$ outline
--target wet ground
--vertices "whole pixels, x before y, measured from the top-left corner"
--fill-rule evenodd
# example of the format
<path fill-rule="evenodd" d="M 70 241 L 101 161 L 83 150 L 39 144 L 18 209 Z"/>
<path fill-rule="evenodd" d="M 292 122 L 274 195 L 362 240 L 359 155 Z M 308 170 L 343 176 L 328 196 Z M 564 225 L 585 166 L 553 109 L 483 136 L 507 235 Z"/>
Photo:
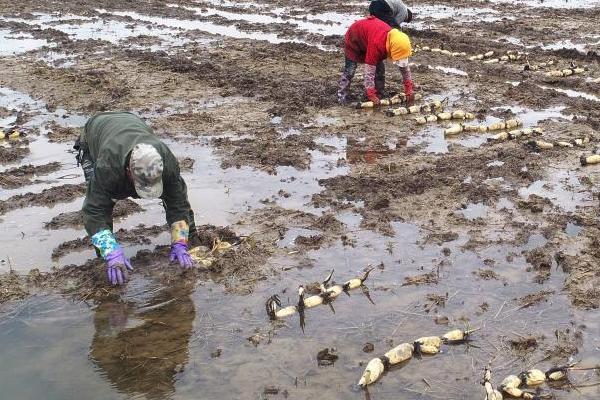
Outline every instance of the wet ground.
<path fill-rule="evenodd" d="M 588 0 L 411 2 L 416 18 L 405 29 L 419 49 L 411 60 L 414 80 L 425 101 L 448 99 L 446 109 L 472 111 L 481 125 L 518 117 L 525 127 L 543 127 L 542 141 L 582 141 L 581 146 L 537 150 L 522 139 L 498 142 L 487 141 L 495 132 L 443 136 L 444 124 L 416 125 L 412 117 L 388 117 L 381 111 L 337 106 L 335 95 L 342 56 L 339 46 L 346 27 L 366 12 L 366 2 L 212 1 L 70 2 L 0 2 L 0 129 L 19 128 L 27 136 L 0 143 L 0 385 L 6 398 L 78 399 L 83 392 L 94 398 L 206 398 L 481 399 L 483 368 L 490 363 L 495 381 L 534 366 L 544 369 L 575 359 L 588 366 L 600 363 L 598 182 L 600 166 L 580 166 L 580 156 L 592 154 L 600 140 L 600 32 L 597 27 L 600 2 Z M 186 166 L 183 173 L 205 246 L 217 238 L 240 244 L 218 257 L 213 266 L 185 274 L 168 264 L 163 209 L 158 201 L 123 201 L 115 209 L 115 230 L 137 270 L 123 290 L 108 287 L 80 221 L 85 186 L 71 147 L 86 119 L 97 111 L 133 110 L 149 123 Z M 355 386 L 367 361 L 395 345 L 425 335 L 440 335 L 453 328 L 481 327 L 469 345 L 445 346 L 441 354 L 395 367 L 365 393 Z M 297 285 L 321 281 L 332 268 L 338 283 L 359 275 L 369 266 L 376 267 L 366 283 L 369 297 L 359 289 L 306 313 L 304 332 L 297 317 L 271 323 L 265 312 L 265 299 L 277 293 L 285 305 L 295 303 Z M 594 372 L 572 372 L 570 384 L 540 388 L 555 399 L 597 399 L 599 377 Z M 489 51 L 522 53 L 519 61 L 490 63 L 468 57 Z M 573 63 L 586 71 L 564 78 L 547 78 L 546 71 L 570 67 Z M 320 364 L 316 356 L 325 348 L 338 357 L 332 365 Z M 388 67 L 388 91 L 400 90 L 399 74 Z M 355 100 L 361 99 L 360 70 L 351 92 Z M 468 54 L 456 57 L 427 47 Z"/>

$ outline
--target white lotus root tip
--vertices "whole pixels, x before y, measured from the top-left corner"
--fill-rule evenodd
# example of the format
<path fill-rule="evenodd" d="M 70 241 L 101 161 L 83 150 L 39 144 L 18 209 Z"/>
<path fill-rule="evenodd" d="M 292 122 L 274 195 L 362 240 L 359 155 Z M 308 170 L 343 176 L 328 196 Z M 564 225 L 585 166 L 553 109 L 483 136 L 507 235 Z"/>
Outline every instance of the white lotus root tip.
<path fill-rule="evenodd" d="M 385 369 L 383 362 L 380 358 L 375 358 L 370 360 L 365 369 L 358 383 L 359 386 L 364 387 L 373 383 L 382 375 Z"/>

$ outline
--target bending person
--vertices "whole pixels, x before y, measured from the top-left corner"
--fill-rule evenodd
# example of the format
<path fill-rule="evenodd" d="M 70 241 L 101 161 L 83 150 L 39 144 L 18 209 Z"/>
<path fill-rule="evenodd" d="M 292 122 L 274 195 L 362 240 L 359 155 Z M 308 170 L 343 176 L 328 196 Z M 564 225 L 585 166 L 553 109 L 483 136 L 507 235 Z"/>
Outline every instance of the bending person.
<path fill-rule="evenodd" d="M 83 133 L 74 146 L 79 152 L 77 158 L 83 169 L 87 187 L 86 195 L 83 207 L 84 225 L 99 256 L 103 257 L 106 262 L 108 280 L 112 285 L 123 284 L 127 278 L 127 272 L 133 270 L 130 262 L 125 256 L 113 233 L 112 213 L 115 202 L 128 197 L 141 198 L 161 198 L 166 212 L 166 219 L 171 228 L 171 261 L 178 261 L 183 268 L 193 267 L 193 261 L 188 252 L 187 245 L 190 232 L 195 232 L 194 215 L 188 200 L 186 184 L 180 174 L 178 161 L 166 145 L 159 140 L 142 120 L 133 114 L 125 112 L 107 112 L 97 114 L 87 121 Z"/>
<path fill-rule="evenodd" d="M 364 85 L 367 98 L 375 104 L 379 104 L 380 98 L 384 95 L 385 81 L 385 67 L 384 63 L 387 57 L 399 67 L 403 80 L 404 92 L 409 103 L 414 100 L 414 87 L 408 61 L 412 53 L 412 49 L 409 38 L 406 34 L 395 28 L 391 28 L 388 24 L 373 16 L 352 23 L 345 36 L 345 62 L 341 78 L 339 83 L 338 100 L 342 104 L 346 103 L 351 82 L 355 74 L 358 63 L 364 63 Z"/>

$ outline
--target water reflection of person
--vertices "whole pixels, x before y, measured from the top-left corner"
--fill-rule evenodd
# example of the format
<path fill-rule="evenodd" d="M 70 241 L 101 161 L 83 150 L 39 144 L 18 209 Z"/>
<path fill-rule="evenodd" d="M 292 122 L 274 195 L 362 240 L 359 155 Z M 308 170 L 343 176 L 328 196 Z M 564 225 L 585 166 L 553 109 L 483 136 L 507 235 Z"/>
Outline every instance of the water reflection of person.
<path fill-rule="evenodd" d="M 142 394 L 149 398 L 164 399 L 175 392 L 175 375 L 182 370 L 188 360 L 188 346 L 195 316 L 195 310 L 191 295 L 194 283 L 185 280 L 176 285 L 164 288 L 142 307 L 126 303 L 105 302 L 98 306 L 94 318 L 95 333 L 91 347 L 91 359 L 103 372 L 117 390 L 129 394 Z"/>

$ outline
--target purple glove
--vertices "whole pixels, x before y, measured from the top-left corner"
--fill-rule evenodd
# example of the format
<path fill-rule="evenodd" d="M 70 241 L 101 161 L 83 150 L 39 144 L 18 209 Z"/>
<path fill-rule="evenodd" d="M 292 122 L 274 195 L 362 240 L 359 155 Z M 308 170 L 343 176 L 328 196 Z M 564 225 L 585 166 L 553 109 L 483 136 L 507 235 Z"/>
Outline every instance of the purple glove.
<path fill-rule="evenodd" d="M 177 260 L 182 268 L 188 269 L 192 268 L 194 263 L 192 258 L 188 252 L 187 247 L 185 244 L 178 242 L 171 244 L 170 261 L 173 262 Z"/>
<path fill-rule="evenodd" d="M 114 250 L 107 255 L 106 255 L 105 259 L 107 263 L 107 275 L 109 282 L 113 285 L 122 285 L 127 279 L 127 270 L 132 271 L 133 269 L 129 260 L 125 256 L 122 249 L 118 249 Z"/>

